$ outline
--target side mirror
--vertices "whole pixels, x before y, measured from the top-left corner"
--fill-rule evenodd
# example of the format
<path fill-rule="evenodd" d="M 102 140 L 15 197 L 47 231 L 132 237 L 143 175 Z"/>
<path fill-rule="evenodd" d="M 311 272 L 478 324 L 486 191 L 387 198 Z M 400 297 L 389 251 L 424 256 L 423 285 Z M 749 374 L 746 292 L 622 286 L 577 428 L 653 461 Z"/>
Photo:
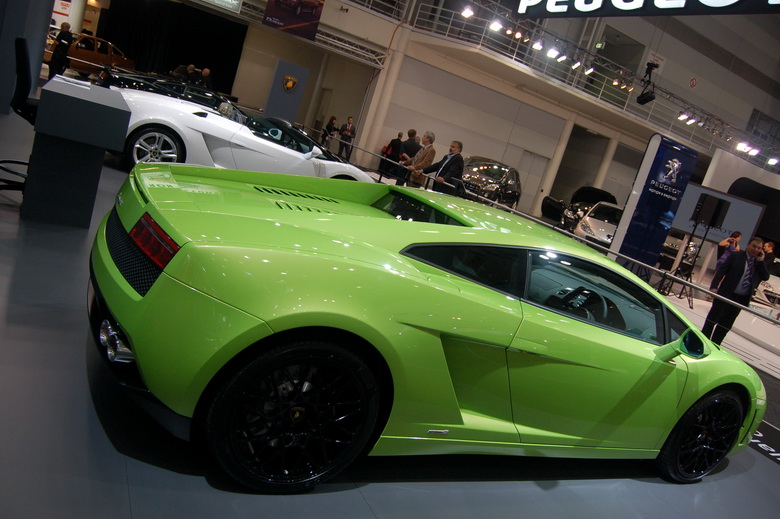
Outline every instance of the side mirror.
<path fill-rule="evenodd" d="M 703 358 L 710 354 L 710 349 L 697 333 L 693 330 L 688 329 L 677 341 L 658 347 L 655 351 L 656 357 L 661 361 L 666 362 L 681 354 L 684 354 L 694 358 Z"/>
<path fill-rule="evenodd" d="M 304 160 L 309 160 L 313 158 L 323 154 L 323 150 L 316 146 L 314 146 L 311 150 L 303 155 Z"/>

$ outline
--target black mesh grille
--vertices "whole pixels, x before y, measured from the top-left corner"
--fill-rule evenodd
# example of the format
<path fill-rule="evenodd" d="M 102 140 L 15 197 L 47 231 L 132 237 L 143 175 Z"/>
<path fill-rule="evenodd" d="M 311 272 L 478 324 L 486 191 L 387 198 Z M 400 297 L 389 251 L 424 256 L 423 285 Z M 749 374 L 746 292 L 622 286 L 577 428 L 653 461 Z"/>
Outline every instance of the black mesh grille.
<path fill-rule="evenodd" d="M 161 269 L 146 256 L 142 252 L 135 244 L 124 229 L 115 208 L 110 214 L 106 227 L 106 238 L 108 249 L 113 260 L 120 272 L 126 280 L 141 296 L 145 296 L 161 273 Z"/>

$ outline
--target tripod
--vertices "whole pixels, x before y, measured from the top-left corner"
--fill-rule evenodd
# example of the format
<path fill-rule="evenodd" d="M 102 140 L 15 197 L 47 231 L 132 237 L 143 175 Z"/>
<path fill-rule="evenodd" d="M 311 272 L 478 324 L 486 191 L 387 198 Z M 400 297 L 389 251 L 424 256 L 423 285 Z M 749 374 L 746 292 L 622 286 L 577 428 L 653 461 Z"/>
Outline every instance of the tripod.
<path fill-rule="evenodd" d="M 699 224 L 697 221 L 691 233 L 691 239 L 686 246 L 686 251 L 680 263 L 669 278 L 665 273 L 655 288 L 660 293 L 664 295 L 676 295 L 672 292 L 672 288 L 675 282 L 674 277 L 679 278 L 689 283 L 692 283 L 692 272 L 699 255 L 701 248 L 705 241 L 710 229 L 709 225 L 705 226 L 706 229 L 700 245 L 695 250 L 694 256 L 690 262 L 687 261 L 690 245 L 695 243 L 693 239 Z M 693 309 L 693 288 L 687 284 L 683 284 L 679 292 L 676 296 L 680 299 L 687 297 L 689 308 Z"/>

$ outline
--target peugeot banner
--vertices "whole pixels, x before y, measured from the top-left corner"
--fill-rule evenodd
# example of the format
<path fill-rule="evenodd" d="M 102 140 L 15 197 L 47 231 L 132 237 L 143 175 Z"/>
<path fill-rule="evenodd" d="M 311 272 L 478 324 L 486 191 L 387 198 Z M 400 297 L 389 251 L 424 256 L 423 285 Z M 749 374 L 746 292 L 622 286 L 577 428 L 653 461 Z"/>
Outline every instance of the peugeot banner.
<path fill-rule="evenodd" d="M 619 227 L 612 244 L 611 249 L 646 264 L 655 265 L 672 224 L 697 160 L 697 152 L 656 133 L 650 140 L 624 212 L 624 218 Z M 627 216 L 631 218 L 627 225 L 624 220 Z"/>

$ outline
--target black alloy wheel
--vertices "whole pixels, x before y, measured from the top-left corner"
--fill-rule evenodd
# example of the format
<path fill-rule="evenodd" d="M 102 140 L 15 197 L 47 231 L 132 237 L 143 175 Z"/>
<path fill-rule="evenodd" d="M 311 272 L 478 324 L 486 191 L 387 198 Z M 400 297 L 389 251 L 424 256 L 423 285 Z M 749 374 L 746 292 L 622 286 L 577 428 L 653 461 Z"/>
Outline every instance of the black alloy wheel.
<path fill-rule="evenodd" d="M 251 488 L 270 493 L 294 493 L 308 490 L 318 483 L 335 475 L 342 470 L 364 450 L 377 422 L 379 407 L 378 385 L 373 374 L 363 361 L 345 348 L 324 342 L 301 342 L 268 350 L 238 371 L 217 393 L 211 403 L 206 416 L 206 439 L 217 462 L 232 478 Z"/>
<path fill-rule="evenodd" d="M 665 443 L 657 459 L 662 475 L 673 482 L 684 483 L 696 483 L 716 468 L 723 460 L 736 443 L 744 418 L 743 406 L 738 396 L 731 391 L 721 390 L 705 396 L 686 412 L 675 427 Z"/>

